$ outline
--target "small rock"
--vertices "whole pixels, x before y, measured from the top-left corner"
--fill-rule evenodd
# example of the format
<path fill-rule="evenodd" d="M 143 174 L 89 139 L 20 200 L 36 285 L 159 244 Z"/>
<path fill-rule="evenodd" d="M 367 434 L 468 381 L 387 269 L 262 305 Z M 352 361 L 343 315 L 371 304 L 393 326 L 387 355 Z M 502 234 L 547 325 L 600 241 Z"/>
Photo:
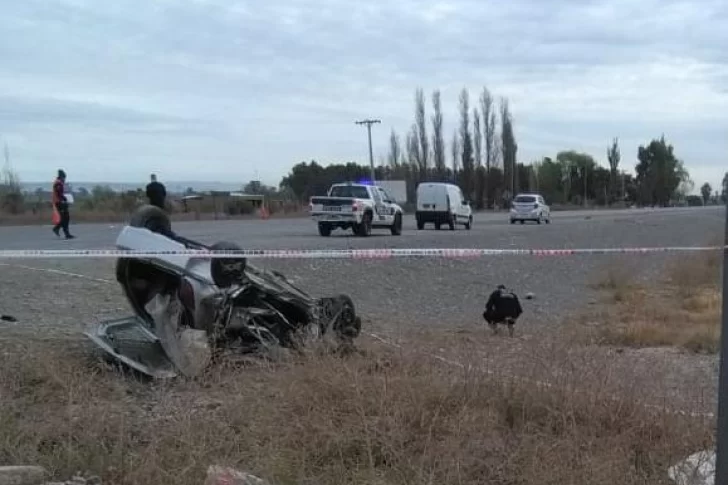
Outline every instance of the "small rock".
<path fill-rule="evenodd" d="M 239 471 L 232 468 L 213 465 L 207 469 L 207 476 L 204 485 L 270 485 L 268 482 L 248 473 Z"/>
<path fill-rule="evenodd" d="M 678 485 L 714 485 L 715 462 L 716 458 L 715 452 L 707 451 L 702 451 L 692 455 L 668 469 L 668 476 Z"/>
<path fill-rule="evenodd" d="M 35 466 L 0 466 L 0 485 L 41 485 L 49 474 L 43 467 Z"/>

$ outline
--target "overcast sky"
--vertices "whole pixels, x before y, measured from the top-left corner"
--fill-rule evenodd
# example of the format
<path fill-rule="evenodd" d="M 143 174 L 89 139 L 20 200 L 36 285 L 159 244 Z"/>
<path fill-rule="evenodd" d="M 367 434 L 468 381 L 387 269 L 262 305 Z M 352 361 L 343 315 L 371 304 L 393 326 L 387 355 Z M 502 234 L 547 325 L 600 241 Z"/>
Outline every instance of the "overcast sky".
<path fill-rule="evenodd" d="M 365 2 L 318 0 L 116 0 L 6 0 L 0 16 L 0 139 L 8 144 L 13 164 L 25 182 L 50 180 L 59 166 L 65 168 L 71 181 L 98 180 L 117 182 L 145 181 L 152 170 L 163 180 L 246 181 L 256 176 L 275 185 L 294 163 L 315 159 L 323 163 L 368 160 L 366 129 L 353 121 L 370 116 L 383 120 L 373 128 L 374 157 L 385 156 L 392 127 L 403 135 L 414 120 L 414 90 L 421 86 L 428 95 L 427 116 L 431 116 L 430 92 L 441 89 L 448 145 L 456 125 L 458 91 L 467 86 L 475 103 L 484 84 L 497 96 L 508 96 L 514 116 L 519 161 L 526 162 L 567 149 L 588 151 L 606 166 L 606 148 L 614 136 L 620 139 L 623 166 L 633 170 L 638 146 L 663 133 L 684 161 L 698 188 L 706 180 L 717 188 L 728 165 L 728 5 L 724 0 L 662 1 L 511 0 L 507 1 L 465 0 L 370 0 Z"/>

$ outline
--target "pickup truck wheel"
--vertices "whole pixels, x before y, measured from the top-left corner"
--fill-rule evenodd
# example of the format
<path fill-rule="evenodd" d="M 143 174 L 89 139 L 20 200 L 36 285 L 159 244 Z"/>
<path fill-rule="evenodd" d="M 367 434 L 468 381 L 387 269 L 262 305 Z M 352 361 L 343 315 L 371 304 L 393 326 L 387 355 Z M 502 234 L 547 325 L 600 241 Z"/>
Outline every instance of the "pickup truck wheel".
<path fill-rule="evenodd" d="M 473 215 L 469 216 L 468 222 L 465 225 L 466 230 L 470 230 L 471 229 L 473 220 L 472 216 Z"/>
<path fill-rule="evenodd" d="M 391 234 L 394 235 L 401 235 L 402 231 L 402 216 L 399 212 L 395 216 L 394 222 L 392 226 L 391 227 Z"/>
<path fill-rule="evenodd" d="M 451 214 L 448 222 L 449 228 L 451 231 L 455 230 L 455 216 Z"/>
<path fill-rule="evenodd" d="M 424 222 L 418 219 L 417 222 L 417 229 L 419 230 L 423 230 L 424 228 Z"/>
<path fill-rule="evenodd" d="M 327 237 L 330 236 L 332 229 L 330 225 L 326 223 L 320 223 L 322 222 L 318 223 L 318 229 L 319 235 L 323 237 Z"/>
<path fill-rule="evenodd" d="M 366 212 L 363 217 L 361 223 L 355 226 L 354 229 L 355 234 L 361 237 L 366 237 L 370 236 L 371 232 L 372 224 L 372 215 L 370 212 Z"/>

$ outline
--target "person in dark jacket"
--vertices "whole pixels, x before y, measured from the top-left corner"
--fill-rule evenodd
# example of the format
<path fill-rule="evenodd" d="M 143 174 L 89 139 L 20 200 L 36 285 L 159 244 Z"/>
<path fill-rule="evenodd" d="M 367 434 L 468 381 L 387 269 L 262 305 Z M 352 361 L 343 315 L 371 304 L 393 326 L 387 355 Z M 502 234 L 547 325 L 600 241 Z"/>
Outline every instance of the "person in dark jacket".
<path fill-rule="evenodd" d="M 146 195 L 151 205 L 156 206 L 165 211 L 166 190 L 165 186 L 161 183 L 157 181 L 156 174 L 151 174 L 151 181 L 146 187 Z"/>
<path fill-rule="evenodd" d="M 498 332 L 498 325 L 503 324 L 507 325 L 510 337 L 514 335 L 514 326 L 517 320 L 523 312 L 518 296 L 514 292 L 507 290 L 505 286 L 501 284 L 490 295 L 483 313 L 483 317 L 495 334 Z"/>
<path fill-rule="evenodd" d="M 57 237 L 60 237 L 60 232 L 62 229 L 66 239 L 72 239 L 76 236 L 71 235 L 69 231 L 70 217 L 68 202 L 65 193 L 65 186 L 66 174 L 64 170 L 60 169 L 54 182 L 52 188 L 52 202 L 55 209 L 58 213 L 60 217 L 59 221 L 53 226 L 53 231 Z"/>

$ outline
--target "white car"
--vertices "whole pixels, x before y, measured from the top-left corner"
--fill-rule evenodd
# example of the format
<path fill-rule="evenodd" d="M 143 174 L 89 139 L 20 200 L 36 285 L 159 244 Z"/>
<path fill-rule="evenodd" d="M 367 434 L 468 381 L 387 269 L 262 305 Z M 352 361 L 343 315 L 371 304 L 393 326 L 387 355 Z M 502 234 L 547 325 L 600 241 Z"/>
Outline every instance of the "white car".
<path fill-rule="evenodd" d="M 417 203 L 416 214 L 417 228 L 421 231 L 426 223 L 433 223 L 436 230 L 439 230 L 442 224 L 447 224 L 450 230 L 454 230 L 456 224 L 463 225 L 467 230 L 471 229 L 473 221 L 472 208 L 457 185 L 446 183 L 435 183 L 425 182 L 419 184 L 417 188 Z"/>
<path fill-rule="evenodd" d="M 550 223 L 550 209 L 541 195 L 530 193 L 519 194 L 513 199 L 510 211 L 510 223 L 513 224 L 517 221 L 523 224 L 527 221 L 533 221 L 539 224 L 543 222 Z"/>

